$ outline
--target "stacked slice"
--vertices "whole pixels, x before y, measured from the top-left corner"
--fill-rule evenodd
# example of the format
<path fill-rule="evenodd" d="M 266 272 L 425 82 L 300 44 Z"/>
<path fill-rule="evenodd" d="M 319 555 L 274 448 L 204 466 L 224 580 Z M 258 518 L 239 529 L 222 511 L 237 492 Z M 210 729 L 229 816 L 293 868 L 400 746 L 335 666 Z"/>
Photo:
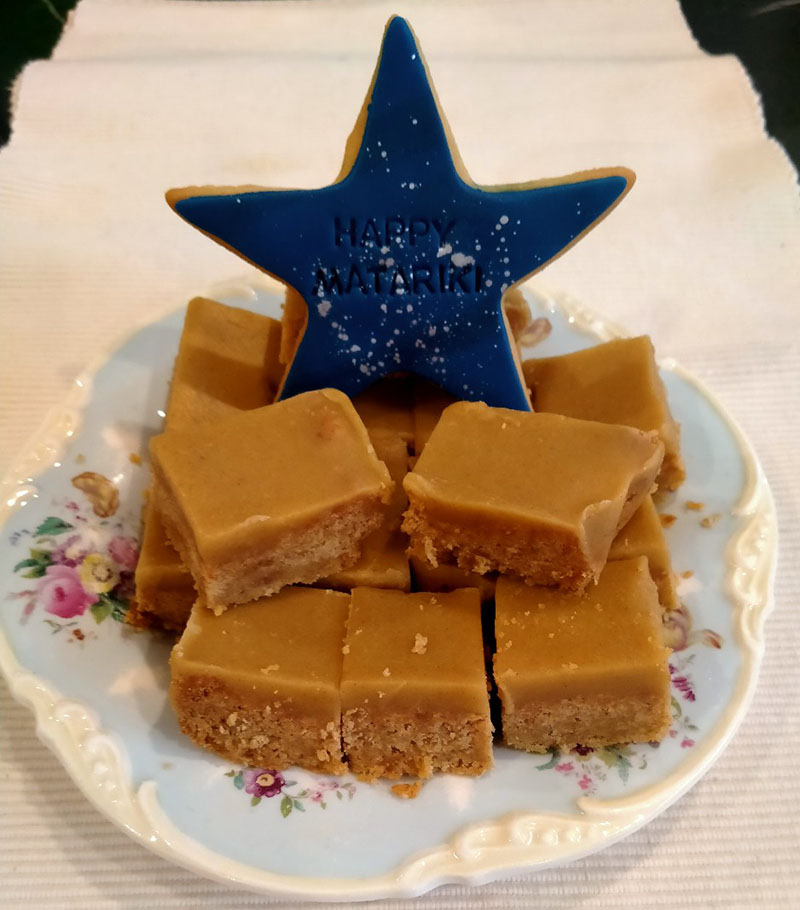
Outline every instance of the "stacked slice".
<path fill-rule="evenodd" d="M 537 413 L 525 413 L 454 401 L 429 384 L 408 376 L 384 380 L 352 402 L 335 389 L 320 390 L 271 404 L 302 325 L 289 299 L 283 324 L 208 301 L 192 301 L 177 357 L 164 434 L 151 441 L 154 481 L 147 507 L 133 623 L 186 631 L 172 653 L 172 697 L 182 730 L 200 745 L 238 762 L 279 769 L 295 763 L 326 774 L 351 770 L 365 777 L 428 776 L 435 771 L 475 775 L 492 767 L 489 689 L 499 695 L 505 744 L 530 751 L 660 739 L 669 727 L 669 683 L 660 614 L 677 606 L 668 551 L 652 497 L 657 482 L 674 488 L 683 478 L 677 435 L 648 339 L 630 339 L 524 365 Z"/>

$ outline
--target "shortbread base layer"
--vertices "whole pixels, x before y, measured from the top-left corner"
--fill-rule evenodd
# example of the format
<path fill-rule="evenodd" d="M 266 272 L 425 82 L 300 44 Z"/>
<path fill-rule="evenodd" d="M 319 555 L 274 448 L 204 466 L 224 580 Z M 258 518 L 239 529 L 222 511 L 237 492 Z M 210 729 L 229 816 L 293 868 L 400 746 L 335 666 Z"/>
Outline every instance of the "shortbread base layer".
<path fill-rule="evenodd" d="M 381 525 L 385 509 L 379 499 L 366 497 L 339 507 L 300 527 L 282 529 L 281 533 L 267 536 L 254 532 L 250 546 L 228 561 L 215 564 L 203 562 L 182 515 L 156 478 L 155 493 L 168 538 L 191 571 L 201 601 L 216 613 L 221 613 L 230 605 L 249 602 L 263 596 L 268 596 L 289 585 L 310 583 L 354 565 L 359 559 L 363 540 Z"/>
<path fill-rule="evenodd" d="M 329 774 L 343 774 L 347 769 L 343 762 L 339 716 L 301 716 L 290 710 L 287 700 L 257 705 L 214 676 L 181 676 L 173 679 L 170 695 L 182 732 L 198 745 L 231 761 L 253 767 L 281 770 L 296 765 L 311 771 Z"/>
<path fill-rule="evenodd" d="M 156 628 L 171 632 L 181 633 L 185 627 L 197 596 L 195 589 L 189 579 L 188 583 L 179 581 L 173 586 L 162 582 L 151 585 L 137 585 L 135 597 L 125 617 L 127 623 L 138 628 Z"/>
<path fill-rule="evenodd" d="M 571 591 L 580 591 L 597 576 L 602 566 L 589 561 L 581 549 L 575 536 L 565 533 L 548 532 L 512 524 L 492 526 L 488 522 L 475 519 L 473 528 L 454 520 L 438 519 L 421 502 L 412 502 L 404 518 L 403 529 L 410 537 L 409 554 L 433 567 L 443 564 L 455 564 L 463 570 L 483 575 L 492 572 L 515 575 L 534 585 L 554 586 Z"/>
<path fill-rule="evenodd" d="M 509 747 L 540 754 L 556 747 L 565 751 L 578 746 L 596 747 L 638 742 L 658 742 L 666 736 L 671 722 L 669 703 L 669 693 L 666 689 L 663 694 L 633 695 L 623 697 L 573 697 L 554 702 L 526 703 L 524 707 L 509 712 L 503 709 L 502 718 L 503 742 Z"/>
<path fill-rule="evenodd" d="M 683 460 L 679 452 L 667 450 L 659 472 L 657 476 L 657 480 L 658 490 L 663 493 L 677 490 L 686 479 L 686 472 Z"/>
<path fill-rule="evenodd" d="M 344 711 L 342 722 L 343 744 L 350 770 L 364 779 L 396 779 L 406 775 L 427 779 L 436 771 L 469 776 L 479 776 L 492 767 L 492 726 L 488 715 L 466 715 L 454 716 L 435 713 L 394 713 L 377 716 L 362 707 Z"/>

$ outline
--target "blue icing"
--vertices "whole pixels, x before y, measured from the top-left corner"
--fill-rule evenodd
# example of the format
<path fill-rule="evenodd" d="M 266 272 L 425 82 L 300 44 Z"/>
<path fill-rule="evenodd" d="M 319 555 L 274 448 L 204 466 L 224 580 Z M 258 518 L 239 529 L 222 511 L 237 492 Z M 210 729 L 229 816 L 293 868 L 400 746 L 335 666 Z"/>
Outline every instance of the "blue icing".
<path fill-rule="evenodd" d="M 251 262 L 297 289 L 309 306 L 308 326 L 280 393 L 282 398 L 320 387 L 337 387 L 352 397 L 384 375 L 408 370 L 434 381 L 456 397 L 525 410 L 529 408 L 502 316 L 501 295 L 509 286 L 542 267 L 608 211 L 629 186 L 625 172 L 590 178 L 573 177 L 560 184 L 489 191 L 465 182 L 455 168 L 447 138 L 413 33 L 402 18 L 393 18 L 387 27 L 360 145 L 352 170 L 338 183 L 316 190 L 272 190 L 183 197 L 173 205 L 183 218 Z"/>

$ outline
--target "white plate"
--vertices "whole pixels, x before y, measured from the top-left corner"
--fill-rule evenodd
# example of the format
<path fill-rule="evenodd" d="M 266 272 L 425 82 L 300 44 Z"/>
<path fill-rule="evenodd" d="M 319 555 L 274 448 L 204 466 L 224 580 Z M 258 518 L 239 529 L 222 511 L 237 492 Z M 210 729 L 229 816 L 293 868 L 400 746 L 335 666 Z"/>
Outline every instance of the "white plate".
<path fill-rule="evenodd" d="M 198 749 L 180 735 L 166 698 L 168 640 L 135 632 L 114 619 L 125 609 L 148 470 L 129 456 L 146 457 L 148 437 L 158 430 L 184 309 L 136 332 L 78 383 L 67 404 L 52 415 L 4 486 L 5 525 L 0 548 L 0 665 L 14 695 L 34 710 L 40 737 L 55 752 L 80 788 L 101 812 L 154 852 L 206 876 L 262 892 L 314 899 L 353 900 L 418 894 L 445 882 L 480 883 L 514 872 L 572 860 L 611 844 L 654 818 L 699 779 L 729 741 L 750 701 L 762 652 L 762 626 L 770 607 L 777 534 L 773 500 L 751 447 L 711 393 L 671 361 L 661 364 L 673 409 L 681 425 L 688 481 L 661 509 L 678 517 L 667 532 L 676 571 L 694 573 L 680 584 L 685 609 L 671 621 L 674 723 L 666 742 L 577 754 L 534 756 L 497 747 L 495 770 L 477 780 L 437 775 L 414 801 L 397 799 L 384 782 L 369 786 L 350 777 L 331 779 L 296 770 L 276 776 L 245 772 Z M 554 332 L 535 351 L 541 355 L 578 349 L 622 333 L 571 303 L 531 291 L 535 314 L 550 317 Z M 120 490 L 120 507 L 111 518 L 99 519 L 70 478 L 89 470 L 111 478 Z M 278 316 L 279 299 L 262 288 L 216 295 L 218 299 Z M 702 512 L 685 509 L 687 499 L 704 503 Z M 60 579 L 61 601 L 56 600 L 54 579 Z"/>

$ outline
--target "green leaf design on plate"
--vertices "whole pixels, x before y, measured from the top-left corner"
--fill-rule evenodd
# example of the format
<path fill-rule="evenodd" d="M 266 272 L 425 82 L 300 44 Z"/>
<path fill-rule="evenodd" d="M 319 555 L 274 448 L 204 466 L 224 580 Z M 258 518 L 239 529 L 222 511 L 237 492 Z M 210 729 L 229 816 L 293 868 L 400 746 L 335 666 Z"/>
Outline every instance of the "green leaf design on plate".
<path fill-rule="evenodd" d="M 291 812 L 293 808 L 293 800 L 288 796 L 284 796 L 280 804 L 280 810 L 283 817 L 286 818 Z"/>
<path fill-rule="evenodd" d="M 129 608 L 129 603 L 130 602 L 118 599 L 109 594 L 100 595 L 111 606 L 111 618 L 118 622 L 124 622 L 126 614 Z"/>
<path fill-rule="evenodd" d="M 261 797 L 256 795 L 255 795 L 251 797 L 250 803 L 251 807 L 254 807 L 258 805 L 261 801 Z"/>
<path fill-rule="evenodd" d="M 336 792 L 336 796 L 338 800 L 342 800 L 343 798 L 341 790 L 337 790 Z"/>
<path fill-rule="evenodd" d="M 551 756 L 549 761 L 542 765 L 536 766 L 538 770 L 548 770 L 554 767 L 560 761 L 560 752 L 557 748 L 552 748 L 547 751 Z"/>
<path fill-rule="evenodd" d="M 102 598 L 90 606 L 90 610 L 97 624 L 101 623 L 112 614 L 112 606 L 105 600 Z"/>
<path fill-rule="evenodd" d="M 29 558 L 24 559 L 15 565 L 13 571 L 17 572 L 23 569 L 29 570 L 22 573 L 22 577 L 31 578 L 37 578 L 41 577 L 46 573 L 46 569 L 52 564 L 51 553 L 49 550 L 39 549 L 31 549 Z"/>
<path fill-rule="evenodd" d="M 293 807 L 299 811 L 304 812 L 305 808 L 299 800 L 295 799 L 293 800 L 292 801 Z"/>
<path fill-rule="evenodd" d="M 670 700 L 672 709 L 675 717 L 678 718 L 682 716 L 682 710 L 680 704 L 674 696 L 671 696 Z"/>
<path fill-rule="evenodd" d="M 623 755 L 619 753 L 618 758 L 617 769 L 620 777 L 623 783 L 627 783 L 629 778 L 629 773 L 632 766 L 630 761 Z"/>
<path fill-rule="evenodd" d="M 610 768 L 614 766 L 617 762 L 617 755 L 612 749 L 605 747 L 602 747 L 595 749 L 595 755 L 605 765 Z"/>
<path fill-rule="evenodd" d="M 47 518 L 37 527 L 33 533 L 35 537 L 48 536 L 56 536 L 74 528 L 75 527 L 59 518 L 51 516 Z"/>
<path fill-rule="evenodd" d="M 231 777 L 230 778 L 234 777 L 236 773 L 234 770 L 231 770 L 225 773 L 226 778 L 227 777 Z"/>
<path fill-rule="evenodd" d="M 244 787 L 243 773 L 240 771 L 233 777 L 233 783 L 236 788 L 240 790 Z"/>

